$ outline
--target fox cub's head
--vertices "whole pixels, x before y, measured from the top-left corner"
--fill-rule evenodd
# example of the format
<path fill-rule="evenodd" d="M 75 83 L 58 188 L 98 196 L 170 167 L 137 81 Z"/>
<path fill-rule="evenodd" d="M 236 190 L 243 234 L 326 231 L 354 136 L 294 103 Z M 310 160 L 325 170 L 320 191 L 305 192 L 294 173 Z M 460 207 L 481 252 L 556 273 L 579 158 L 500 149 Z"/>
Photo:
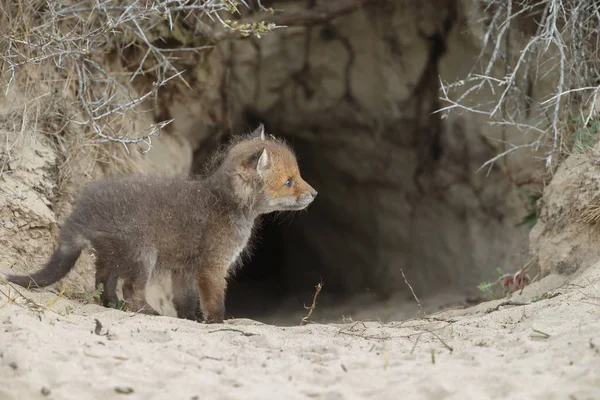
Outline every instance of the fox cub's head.
<path fill-rule="evenodd" d="M 234 186 L 238 196 L 253 207 L 256 213 L 262 214 L 275 211 L 296 210 L 301 210 L 307 207 L 316 197 L 317 191 L 302 179 L 295 155 L 288 146 L 272 137 L 266 137 L 262 123 L 248 138 L 239 142 L 231 148 L 230 154 L 236 161 L 237 166 L 234 179 Z"/>

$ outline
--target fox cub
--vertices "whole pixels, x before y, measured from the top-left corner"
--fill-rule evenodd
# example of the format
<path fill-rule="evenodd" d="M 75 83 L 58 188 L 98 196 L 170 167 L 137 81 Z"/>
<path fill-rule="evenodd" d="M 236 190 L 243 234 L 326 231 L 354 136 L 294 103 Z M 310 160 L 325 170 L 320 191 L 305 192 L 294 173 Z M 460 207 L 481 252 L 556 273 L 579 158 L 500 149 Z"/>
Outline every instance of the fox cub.
<path fill-rule="evenodd" d="M 152 275 L 161 272 L 171 273 L 173 279 L 174 305 L 180 317 L 191 317 L 198 302 L 205 321 L 218 323 L 224 320 L 227 279 L 234 270 L 251 237 L 256 220 L 260 215 L 277 211 L 300 210 L 310 206 L 318 192 L 302 179 L 294 153 L 285 143 L 265 134 L 261 124 L 252 134 L 233 140 L 215 159 L 215 164 L 208 174 L 198 179 L 134 176 L 103 180 L 90 185 L 81 196 L 72 213 L 61 228 L 59 246 L 43 269 L 29 276 L 8 276 L 6 280 L 23 286 L 43 287 L 59 281 L 71 270 L 86 245 L 90 244 L 96 256 L 96 284 L 102 283 L 106 289 L 103 295 L 104 304 L 116 300 L 117 279 L 123 280 L 123 298 L 130 309 L 148 314 L 159 314 L 146 302 L 145 287 Z"/>

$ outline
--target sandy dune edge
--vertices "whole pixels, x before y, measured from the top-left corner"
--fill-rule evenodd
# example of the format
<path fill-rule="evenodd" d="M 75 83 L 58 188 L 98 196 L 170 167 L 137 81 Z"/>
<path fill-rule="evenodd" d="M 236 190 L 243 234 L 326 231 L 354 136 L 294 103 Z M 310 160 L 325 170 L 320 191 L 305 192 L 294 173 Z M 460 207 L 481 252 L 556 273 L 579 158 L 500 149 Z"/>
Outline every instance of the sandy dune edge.
<path fill-rule="evenodd" d="M 231 399 L 461 399 L 599 399 L 600 393 L 600 264 L 553 291 L 561 295 L 522 306 L 503 306 L 491 311 L 503 301 L 488 302 L 469 309 L 445 312 L 432 319 L 390 323 L 365 322 L 297 327 L 277 327 L 243 319 L 230 320 L 221 325 L 207 325 L 166 317 L 149 317 L 58 299 L 47 311 L 35 312 L 21 298 L 11 305 L 3 294 L 0 300 L 0 400 L 43 399 Z M 529 287 L 515 302 L 529 302 L 559 278 L 550 277 Z M 22 290 L 24 294 L 37 303 L 46 305 L 57 299 L 54 293 Z M 7 285 L 0 284 L 1 292 L 15 294 Z M 96 318 L 103 326 L 96 334 Z"/>

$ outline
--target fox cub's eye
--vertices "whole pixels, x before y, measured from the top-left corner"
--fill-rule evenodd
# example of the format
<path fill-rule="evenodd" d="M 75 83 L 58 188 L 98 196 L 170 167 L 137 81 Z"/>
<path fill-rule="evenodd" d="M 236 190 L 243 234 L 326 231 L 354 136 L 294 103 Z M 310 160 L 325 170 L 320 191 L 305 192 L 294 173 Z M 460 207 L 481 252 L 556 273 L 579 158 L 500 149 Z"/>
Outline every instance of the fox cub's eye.
<path fill-rule="evenodd" d="M 293 178 L 289 178 L 284 184 L 284 186 L 289 187 L 291 187 L 293 184 Z"/>

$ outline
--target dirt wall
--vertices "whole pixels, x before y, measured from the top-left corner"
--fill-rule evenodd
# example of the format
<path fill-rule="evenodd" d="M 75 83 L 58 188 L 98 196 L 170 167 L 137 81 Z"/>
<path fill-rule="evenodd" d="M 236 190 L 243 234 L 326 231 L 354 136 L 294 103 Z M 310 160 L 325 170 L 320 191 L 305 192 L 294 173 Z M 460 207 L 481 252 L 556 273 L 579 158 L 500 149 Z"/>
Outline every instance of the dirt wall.
<path fill-rule="evenodd" d="M 459 113 L 434 113 L 440 106 L 439 79 L 452 81 L 466 75 L 480 51 L 481 34 L 473 23 L 472 2 L 431 1 L 415 4 L 404 2 L 383 2 L 339 17 L 326 24 L 283 28 L 260 38 L 224 41 L 210 52 L 182 57 L 178 62 L 189 85 L 171 85 L 159 93 L 153 111 L 137 115 L 140 130 L 154 122 L 172 118 L 176 120 L 153 143 L 150 153 L 143 155 L 134 147 L 129 155 L 117 144 L 88 147 L 89 129 L 72 127 L 56 135 L 41 135 L 34 119 L 15 124 L 12 114 L 36 94 L 27 87 L 13 87 L 24 94 L 1 106 L 7 127 L 3 134 L 11 140 L 29 140 L 17 170 L 2 177 L 9 191 L 21 188 L 29 193 L 26 200 L 2 196 L 1 270 L 18 272 L 40 268 L 56 243 L 55 228 L 66 215 L 81 186 L 106 174 L 129 172 L 183 174 L 199 170 L 212 150 L 228 135 L 246 131 L 261 120 L 270 132 L 289 141 L 297 151 L 303 175 L 321 193 L 309 212 L 291 218 L 277 228 L 283 244 L 282 283 L 291 290 L 310 291 L 321 277 L 332 292 L 355 293 L 368 290 L 383 296 L 406 290 L 402 269 L 419 293 L 431 293 L 450 286 L 466 292 L 477 291 L 476 284 L 495 275 L 497 266 L 514 271 L 528 260 L 528 229 L 517 224 L 530 212 L 526 194 L 539 188 L 541 163 L 530 151 L 511 155 L 488 170 L 479 170 L 483 163 L 503 150 L 506 142 L 517 143 L 528 139 L 522 132 L 489 126 L 485 119 Z M 68 278 L 80 288 L 90 286 L 89 259 Z M 132 85 L 142 94 L 151 82 L 138 79 Z M 281 3 L 282 8 L 292 10 L 305 7 L 297 2 Z M 482 90 L 481 99 L 491 99 L 494 95 Z M 545 91 L 536 86 L 534 93 Z"/>

